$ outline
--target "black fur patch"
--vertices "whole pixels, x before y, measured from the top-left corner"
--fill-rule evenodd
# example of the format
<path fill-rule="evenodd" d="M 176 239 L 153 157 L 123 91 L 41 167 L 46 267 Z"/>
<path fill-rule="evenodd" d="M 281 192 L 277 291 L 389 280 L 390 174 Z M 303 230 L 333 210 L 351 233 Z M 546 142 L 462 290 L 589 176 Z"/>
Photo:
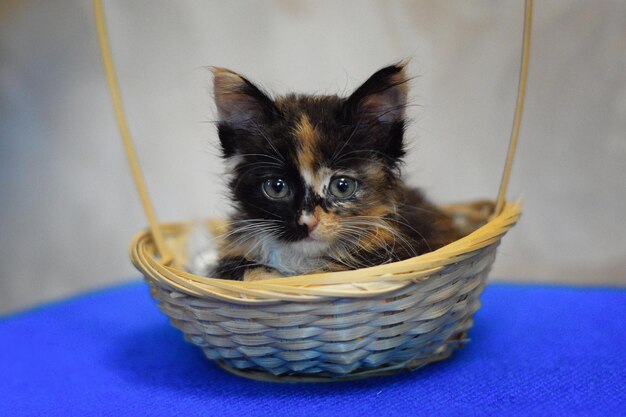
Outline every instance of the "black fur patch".
<path fill-rule="evenodd" d="M 217 266 L 214 270 L 212 275 L 216 278 L 224 278 L 234 280 L 242 280 L 245 272 L 248 268 L 254 265 L 252 262 L 242 257 L 237 257 L 227 256 L 221 258 Z"/>

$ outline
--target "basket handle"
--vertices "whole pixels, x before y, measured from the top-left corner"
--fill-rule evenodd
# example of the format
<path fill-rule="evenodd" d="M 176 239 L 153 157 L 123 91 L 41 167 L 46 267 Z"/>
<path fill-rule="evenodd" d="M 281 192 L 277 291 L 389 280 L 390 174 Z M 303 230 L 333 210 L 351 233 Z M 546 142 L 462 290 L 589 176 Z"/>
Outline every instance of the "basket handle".
<path fill-rule="evenodd" d="M 523 39 L 522 51 L 518 89 L 518 93 L 512 131 L 508 148 L 506 161 L 496 202 L 496 206 L 493 216 L 499 215 L 503 210 L 513 162 L 517 146 L 526 92 L 530 46 L 532 22 L 532 12 L 533 0 L 525 0 L 525 9 Z"/>
<path fill-rule="evenodd" d="M 94 14 L 101 57 L 108 86 L 110 93 L 118 127 L 123 143 L 125 151 L 139 197 L 149 224 L 150 230 L 156 245 L 157 250 L 160 255 L 162 264 L 167 264 L 171 262 L 172 258 L 171 254 L 165 242 L 152 205 L 133 144 L 132 139 L 125 115 L 119 87 L 117 80 L 110 50 L 105 20 L 103 5 L 101 0 L 93 0 Z"/>

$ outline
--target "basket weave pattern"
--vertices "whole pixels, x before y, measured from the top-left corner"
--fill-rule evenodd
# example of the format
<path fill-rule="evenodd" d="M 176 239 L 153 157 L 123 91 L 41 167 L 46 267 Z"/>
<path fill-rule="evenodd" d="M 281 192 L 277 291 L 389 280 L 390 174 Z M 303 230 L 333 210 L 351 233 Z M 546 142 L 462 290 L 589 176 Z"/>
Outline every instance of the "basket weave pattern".
<path fill-rule="evenodd" d="M 256 379 L 317 381 L 355 378 L 387 373 L 402 369 L 413 369 L 449 356 L 467 341 L 466 334 L 472 323 L 472 316 L 479 307 L 479 296 L 484 286 L 501 238 L 519 217 L 519 205 L 508 205 L 503 213 L 466 237 L 434 252 L 404 261 L 361 270 L 250 282 L 227 281 L 191 275 L 172 267 L 160 266 L 154 255 L 155 249 L 149 234 L 138 235 L 131 249 L 131 256 L 135 264 L 144 274 L 161 309 L 184 334 L 186 340 L 200 347 L 206 356 L 232 372 Z M 173 248 L 184 238 L 185 226 L 164 226 L 165 237 Z M 468 213 L 467 206 L 457 206 L 458 211 Z"/>

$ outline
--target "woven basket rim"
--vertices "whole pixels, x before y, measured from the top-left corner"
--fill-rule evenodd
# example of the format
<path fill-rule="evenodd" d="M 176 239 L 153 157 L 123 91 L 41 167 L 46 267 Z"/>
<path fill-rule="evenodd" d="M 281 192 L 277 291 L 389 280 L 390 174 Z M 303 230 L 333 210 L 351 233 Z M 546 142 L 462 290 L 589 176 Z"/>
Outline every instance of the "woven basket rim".
<path fill-rule="evenodd" d="M 320 297 L 346 297 L 350 298 L 367 297 L 396 290 L 413 281 L 427 279 L 443 268 L 472 256 L 478 251 L 500 241 L 501 237 L 516 223 L 521 214 L 521 202 L 507 202 L 502 212 L 468 235 L 435 251 L 401 261 L 355 270 L 288 277 L 249 282 L 243 281 L 233 281 L 195 275 L 175 267 L 160 262 L 149 229 L 138 233 L 132 240 L 130 248 L 130 256 L 133 263 L 145 276 L 160 285 L 167 286 L 184 294 L 200 297 L 217 298 L 233 302 L 246 303 L 285 301 L 299 301 L 316 300 Z M 169 237 L 179 235 L 189 228 L 190 223 L 172 223 L 161 225 L 165 235 Z"/>

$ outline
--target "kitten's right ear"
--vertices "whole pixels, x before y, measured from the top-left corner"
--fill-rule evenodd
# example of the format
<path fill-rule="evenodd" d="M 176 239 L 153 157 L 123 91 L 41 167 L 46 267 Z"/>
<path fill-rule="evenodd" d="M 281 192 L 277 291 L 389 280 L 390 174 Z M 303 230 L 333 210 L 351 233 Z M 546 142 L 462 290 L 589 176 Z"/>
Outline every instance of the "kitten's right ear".
<path fill-rule="evenodd" d="M 349 118 L 371 123 L 390 124 L 403 121 L 407 98 L 409 79 L 406 72 L 406 62 L 401 62 L 381 69 L 375 73 L 356 90 L 345 102 L 344 109 Z"/>
<path fill-rule="evenodd" d="M 261 123 L 268 121 L 277 114 L 277 109 L 273 101 L 257 87 L 241 75 L 227 69 L 218 67 L 212 67 L 211 70 L 214 76 L 214 94 L 220 123 L 224 123 L 234 130 L 248 130 Z"/>

